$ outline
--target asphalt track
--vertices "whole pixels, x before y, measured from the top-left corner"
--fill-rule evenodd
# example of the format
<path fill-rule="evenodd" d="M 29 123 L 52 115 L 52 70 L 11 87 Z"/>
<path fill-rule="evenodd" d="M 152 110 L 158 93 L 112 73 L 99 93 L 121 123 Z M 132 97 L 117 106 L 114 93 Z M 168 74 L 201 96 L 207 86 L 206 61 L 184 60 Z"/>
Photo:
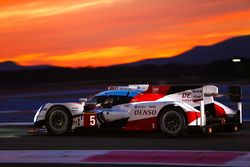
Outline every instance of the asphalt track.
<path fill-rule="evenodd" d="M 131 132 L 109 131 L 100 132 L 96 131 L 91 131 L 87 132 L 83 131 L 67 136 L 51 136 L 47 134 L 27 133 L 28 127 L 22 126 L 18 126 L 0 127 L 0 150 L 105 150 L 175 150 L 212 150 L 235 151 L 250 151 L 250 122 L 246 122 L 240 131 L 232 133 L 217 133 L 210 136 L 195 132 L 185 134 L 181 137 L 177 138 L 166 138 L 159 132 L 150 133 L 148 132 Z"/>
<path fill-rule="evenodd" d="M 178 138 L 167 138 L 158 132 L 151 133 L 141 132 L 128 132 L 106 131 L 102 132 L 90 131 L 81 131 L 68 136 L 53 136 L 41 133 L 28 133 L 27 130 L 31 127 L 21 126 L 14 126 L 0 127 L 0 150 L 200 150 L 223 151 L 250 151 L 250 122 L 245 122 L 242 130 L 234 133 L 218 133 L 208 136 L 201 133 L 187 133 Z M 31 166 L 35 164 L 0 164 L 0 166 Z M 71 166 L 70 164 L 46 164 L 46 166 Z M 93 164 L 89 164 L 86 166 L 109 166 L 111 165 L 99 164 L 100 165 Z M 78 164 L 74 164 L 73 166 L 81 166 Z M 110 166 L 122 166 L 113 164 Z"/>

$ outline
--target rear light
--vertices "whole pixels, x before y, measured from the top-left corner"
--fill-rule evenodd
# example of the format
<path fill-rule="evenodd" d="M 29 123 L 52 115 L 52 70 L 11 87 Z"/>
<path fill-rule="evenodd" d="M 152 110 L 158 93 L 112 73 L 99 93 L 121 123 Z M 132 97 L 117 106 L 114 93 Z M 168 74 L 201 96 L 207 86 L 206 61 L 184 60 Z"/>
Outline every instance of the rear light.
<path fill-rule="evenodd" d="M 213 130 L 210 126 L 208 129 L 208 133 L 210 134 L 213 133 Z"/>
<path fill-rule="evenodd" d="M 221 119 L 221 123 L 223 126 L 226 122 L 226 119 L 224 118 Z"/>

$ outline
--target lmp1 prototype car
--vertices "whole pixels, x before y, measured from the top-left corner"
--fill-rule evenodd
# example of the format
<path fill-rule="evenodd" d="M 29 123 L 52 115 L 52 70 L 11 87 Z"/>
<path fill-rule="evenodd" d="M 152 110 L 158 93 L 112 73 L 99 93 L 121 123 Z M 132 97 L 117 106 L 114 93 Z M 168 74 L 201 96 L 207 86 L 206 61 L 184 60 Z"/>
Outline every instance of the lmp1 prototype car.
<path fill-rule="evenodd" d="M 242 121 L 242 109 L 241 102 L 238 101 L 238 110 L 235 111 L 220 103 L 214 100 L 214 97 L 218 95 L 218 88 L 212 85 L 200 86 L 161 86 L 139 85 L 130 85 L 126 86 L 111 86 L 105 91 L 99 93 L 90 98 L 82 98 L 76 103 L 48 103 L 40 107 L 34 117 L 34 124 L 36 128 L 45 127 L 49 133 L 56 135 L 62 135 L 71 132 L 80 127 L 89 128 L 119 128 L 125 131 L 150 131 L 159 130 L 167 136 L 172 137 L 180 136 L 185 131 L 189 129 L 201 129 L 205 132 L 211 133 L 220 129 L 224 131 L 237 131 L 241 127 Z"/>

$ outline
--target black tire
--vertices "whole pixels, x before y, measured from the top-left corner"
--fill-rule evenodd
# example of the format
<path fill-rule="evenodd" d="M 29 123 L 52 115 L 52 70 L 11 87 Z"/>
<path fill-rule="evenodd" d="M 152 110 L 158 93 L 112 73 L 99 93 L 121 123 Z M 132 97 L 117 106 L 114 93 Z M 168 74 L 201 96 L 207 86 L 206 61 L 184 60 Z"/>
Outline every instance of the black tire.
<path fill-rule="evenodd" d="M 168 137 L 177 137 L 182 135 L 184 131 L 185 127 L 185 118 L 182 112 L 172 109 L 170 110 L 166 110 L 161 112 L 159 116 L 159 126 L 162 133 Z"/>
<path fill-rule="evenodd" d="M 53 107 L 53 108 L 49 110 L 46 116 L 45 123 L 46 121 L 46 127 L 49 133 L 53 134 L 54 135 L 62 135 L 67 134 L 71 131 L 72 121 L 72 117 L 68 110 L 63 107 L 59 106 L 55 107 Z"/>

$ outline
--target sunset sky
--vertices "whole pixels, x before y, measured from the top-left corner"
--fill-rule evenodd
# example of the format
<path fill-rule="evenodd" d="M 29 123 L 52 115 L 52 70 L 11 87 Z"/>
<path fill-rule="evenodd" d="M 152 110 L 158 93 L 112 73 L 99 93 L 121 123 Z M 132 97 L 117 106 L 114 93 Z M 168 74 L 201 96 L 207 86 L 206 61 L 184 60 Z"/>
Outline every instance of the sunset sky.
<path fill-rule="evenodd" d="M 0 62 L 9 60 L 14 61 L 22 65 L 34 65 L 47 64 L 66 67 L 105 66 L 116 64 L 127 63 L 149 58 L 171 57 L 177 55 L 198 45 L 210 45 L 223 40 L 236 36 L 250 34 L 250 0 L 0 0 Z"/>

